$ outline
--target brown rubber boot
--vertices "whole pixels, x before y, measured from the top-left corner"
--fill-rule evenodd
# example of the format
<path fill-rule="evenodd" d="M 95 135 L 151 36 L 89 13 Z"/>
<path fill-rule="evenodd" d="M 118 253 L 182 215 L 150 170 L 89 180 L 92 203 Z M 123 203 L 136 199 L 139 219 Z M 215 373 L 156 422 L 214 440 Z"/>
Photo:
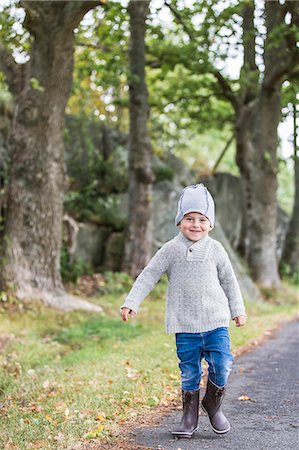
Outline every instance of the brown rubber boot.
<path fill-rule="evenodd" d="M 222 411 L 221 405 L 224 397 L 225 391 L 225 387 L 221 388 L 219 387 L 209 380 L 208 381 L 206 392 L 204 397 L 202 401 L 202 408 L 209 416 L 210 421 L 213 431 L 219 434 L 224 434 L 230 430 L 230 424 L 225 416 Z"/>
<path fill-rule="evenodd" d="M 195 391 L 182 391 L 183 410 L 183 414 L 180 425 L 178 427 L 171 431 L 172 435 L 179 438 L 191 438 L 194 433 L 197 429 L 198 421 L 199 397 L 199 390 Z"/>

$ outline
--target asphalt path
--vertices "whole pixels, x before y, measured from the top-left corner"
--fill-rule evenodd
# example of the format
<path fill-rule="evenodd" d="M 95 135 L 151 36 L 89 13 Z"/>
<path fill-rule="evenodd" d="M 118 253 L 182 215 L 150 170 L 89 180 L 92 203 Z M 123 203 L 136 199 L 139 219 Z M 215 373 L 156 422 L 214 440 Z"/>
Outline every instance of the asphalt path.
<path fill-rule="evenodd" d="M 134 430 L 134 443 L 147 449 L 162 450 L 195 450 L 208 449 L 266 450 L 299 449 L 299 404 L 298 400 L 299 378 L 299 321 L 286 324 L 280 331 L 275 333 L 274 337 L 253 351 L 240 356 L 235 362 L 230 377 L 227 391 L 223 404 L 223 409 L 231 424 L 231 431 L 224 435 L 217 435 L 210 429 L 208 417 L 201 412 L 199 419 L 199 428 L 192 439 L 179 439 L 173 438 L 169 431 L 174 425 L 180 421 L 181 411 L 175 413 L 162 419 L 159 424 L 153 427 L 145 427 Z M 239 400 L 242 395 L 245 400 Z"/>

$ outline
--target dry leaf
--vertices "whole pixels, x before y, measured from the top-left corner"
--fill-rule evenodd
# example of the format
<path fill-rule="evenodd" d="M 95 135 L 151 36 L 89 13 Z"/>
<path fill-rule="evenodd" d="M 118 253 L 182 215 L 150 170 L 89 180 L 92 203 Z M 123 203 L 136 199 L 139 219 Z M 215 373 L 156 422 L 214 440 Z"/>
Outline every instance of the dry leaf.
<path fill-rule="evenodd" d="M 238 396 L 238 400 L 243 401 L 254 401 L 252 402 L 256 401 L 254 400 L 248 396 L 247 395 L 243 395 L 239 397 Z"/>
<path fill-rule="evenodd" d="M 62 413 L 64 411 L 67 406 L 65 402 L 61 401 L 62 402 L 58 402 L 55 406 L 55 411 L 58 413 Z"/>
<path fill-rule="evenodd" d="M 173 380 L 177 380 L 181 377 L 179 375 L 171 374 L 169 374 L 169 378 Z"/>
<path fill-rule="evenodd" d="M 42 406 L 35 404 L 31 404 L 30 407 L 31 411 L 39 413 L 42 412 L 43 409 Z"/>
<path fill-rule="evenodd" d="M 93 439 L 99 437 L 100 437 L 104 430 L 104 426 L 102 425 L 100 425 L 100 426 L 85 435 L 85 438 L 89 439 Z"/>
<path fill-rule="evenodd" d="M 80 413 L 80 414 L 85 416 L 86 415 L 90 415 L 94 413 L 94 411 L 90 409 L 81 409 L 79 413 Z"/>
<path fill-rule="evenodd" d="M 104 421 L 107 419 L 102 415 L 98 415 L 95 419 L 95 420 L 100 421 Z"/>
<path fill-rule="evenodd" d="M 44 389 L 48 389 L 50 385 L 50 381 L 49 380 L 45 380 L 47 381 L 44 381 L 43 385 L 42 385 Z"/>
<path fill-rule="evenodd" d="M 28 445 L 30 445 L 29 449 L 41 449 L 45 448 L 45 441 L 34 441 L 36 442 L 32 442 Z"/>

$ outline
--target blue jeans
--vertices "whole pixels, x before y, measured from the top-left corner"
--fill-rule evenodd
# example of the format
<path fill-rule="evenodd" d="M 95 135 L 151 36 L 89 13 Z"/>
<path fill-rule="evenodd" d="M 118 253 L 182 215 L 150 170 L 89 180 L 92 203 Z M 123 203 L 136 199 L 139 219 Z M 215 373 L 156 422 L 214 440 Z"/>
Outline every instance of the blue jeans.
<path fill-rule="evenodd" d="M 210 331 L 199 333 L 176 333 L 176 340 L 177 355 L 180 361 L 179 365 L 181 373 L 182 390 L 198 390 L 199 388 L 202 373 L 201 362 L 203 356 L 208 364 L 209 379 L 219 387 L 224 387 L 227 383 L 228 378 L 233 364 L 233 357 L 230 352 L 230 340 L 227 327 L 221 327 Z"/>

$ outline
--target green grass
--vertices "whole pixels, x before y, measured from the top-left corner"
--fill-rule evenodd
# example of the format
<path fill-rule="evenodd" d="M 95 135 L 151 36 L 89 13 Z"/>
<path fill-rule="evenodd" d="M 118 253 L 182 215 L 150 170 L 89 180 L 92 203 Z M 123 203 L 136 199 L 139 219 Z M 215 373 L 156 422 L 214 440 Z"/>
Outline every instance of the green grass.
<path fill-rule="evenodd" d="M 27 307 L 20 311 L 9 308 L 0 310 L 0 344 L 4 337 L 10 337 L 0 356 L 0 448 L 26 450 L 33 448 L 50 449 L 68 449 L 77 442 L 95 438 L 100 442 L 116 439 L 123 423 L 136 418 L 155 406 L 168 403 L 176 397 L 180 384 L 173 336 L 164 333 L 164 308 L 165 282 L 160 283 L 151 296 L 143 305 L 137 317 L 125 324 L 119 318 L 119 309 L 130 282 L 122 275 L 107 274 L 106 282 L 101 296 L 92 299 L 104 307 L 104 314 L 77 312 L 65 314 L 42 307 Z M 248 321 L 246 327 L 236 328 L 233 323 L 230 329 L 233 350 L 264 334 L 266 330 L 273 328 L 282 320 L 289 320 L 297 311 L 296 291 L 288 286 L 282 291 L 268 293 L 268 302 L 247 305 Z"/>

